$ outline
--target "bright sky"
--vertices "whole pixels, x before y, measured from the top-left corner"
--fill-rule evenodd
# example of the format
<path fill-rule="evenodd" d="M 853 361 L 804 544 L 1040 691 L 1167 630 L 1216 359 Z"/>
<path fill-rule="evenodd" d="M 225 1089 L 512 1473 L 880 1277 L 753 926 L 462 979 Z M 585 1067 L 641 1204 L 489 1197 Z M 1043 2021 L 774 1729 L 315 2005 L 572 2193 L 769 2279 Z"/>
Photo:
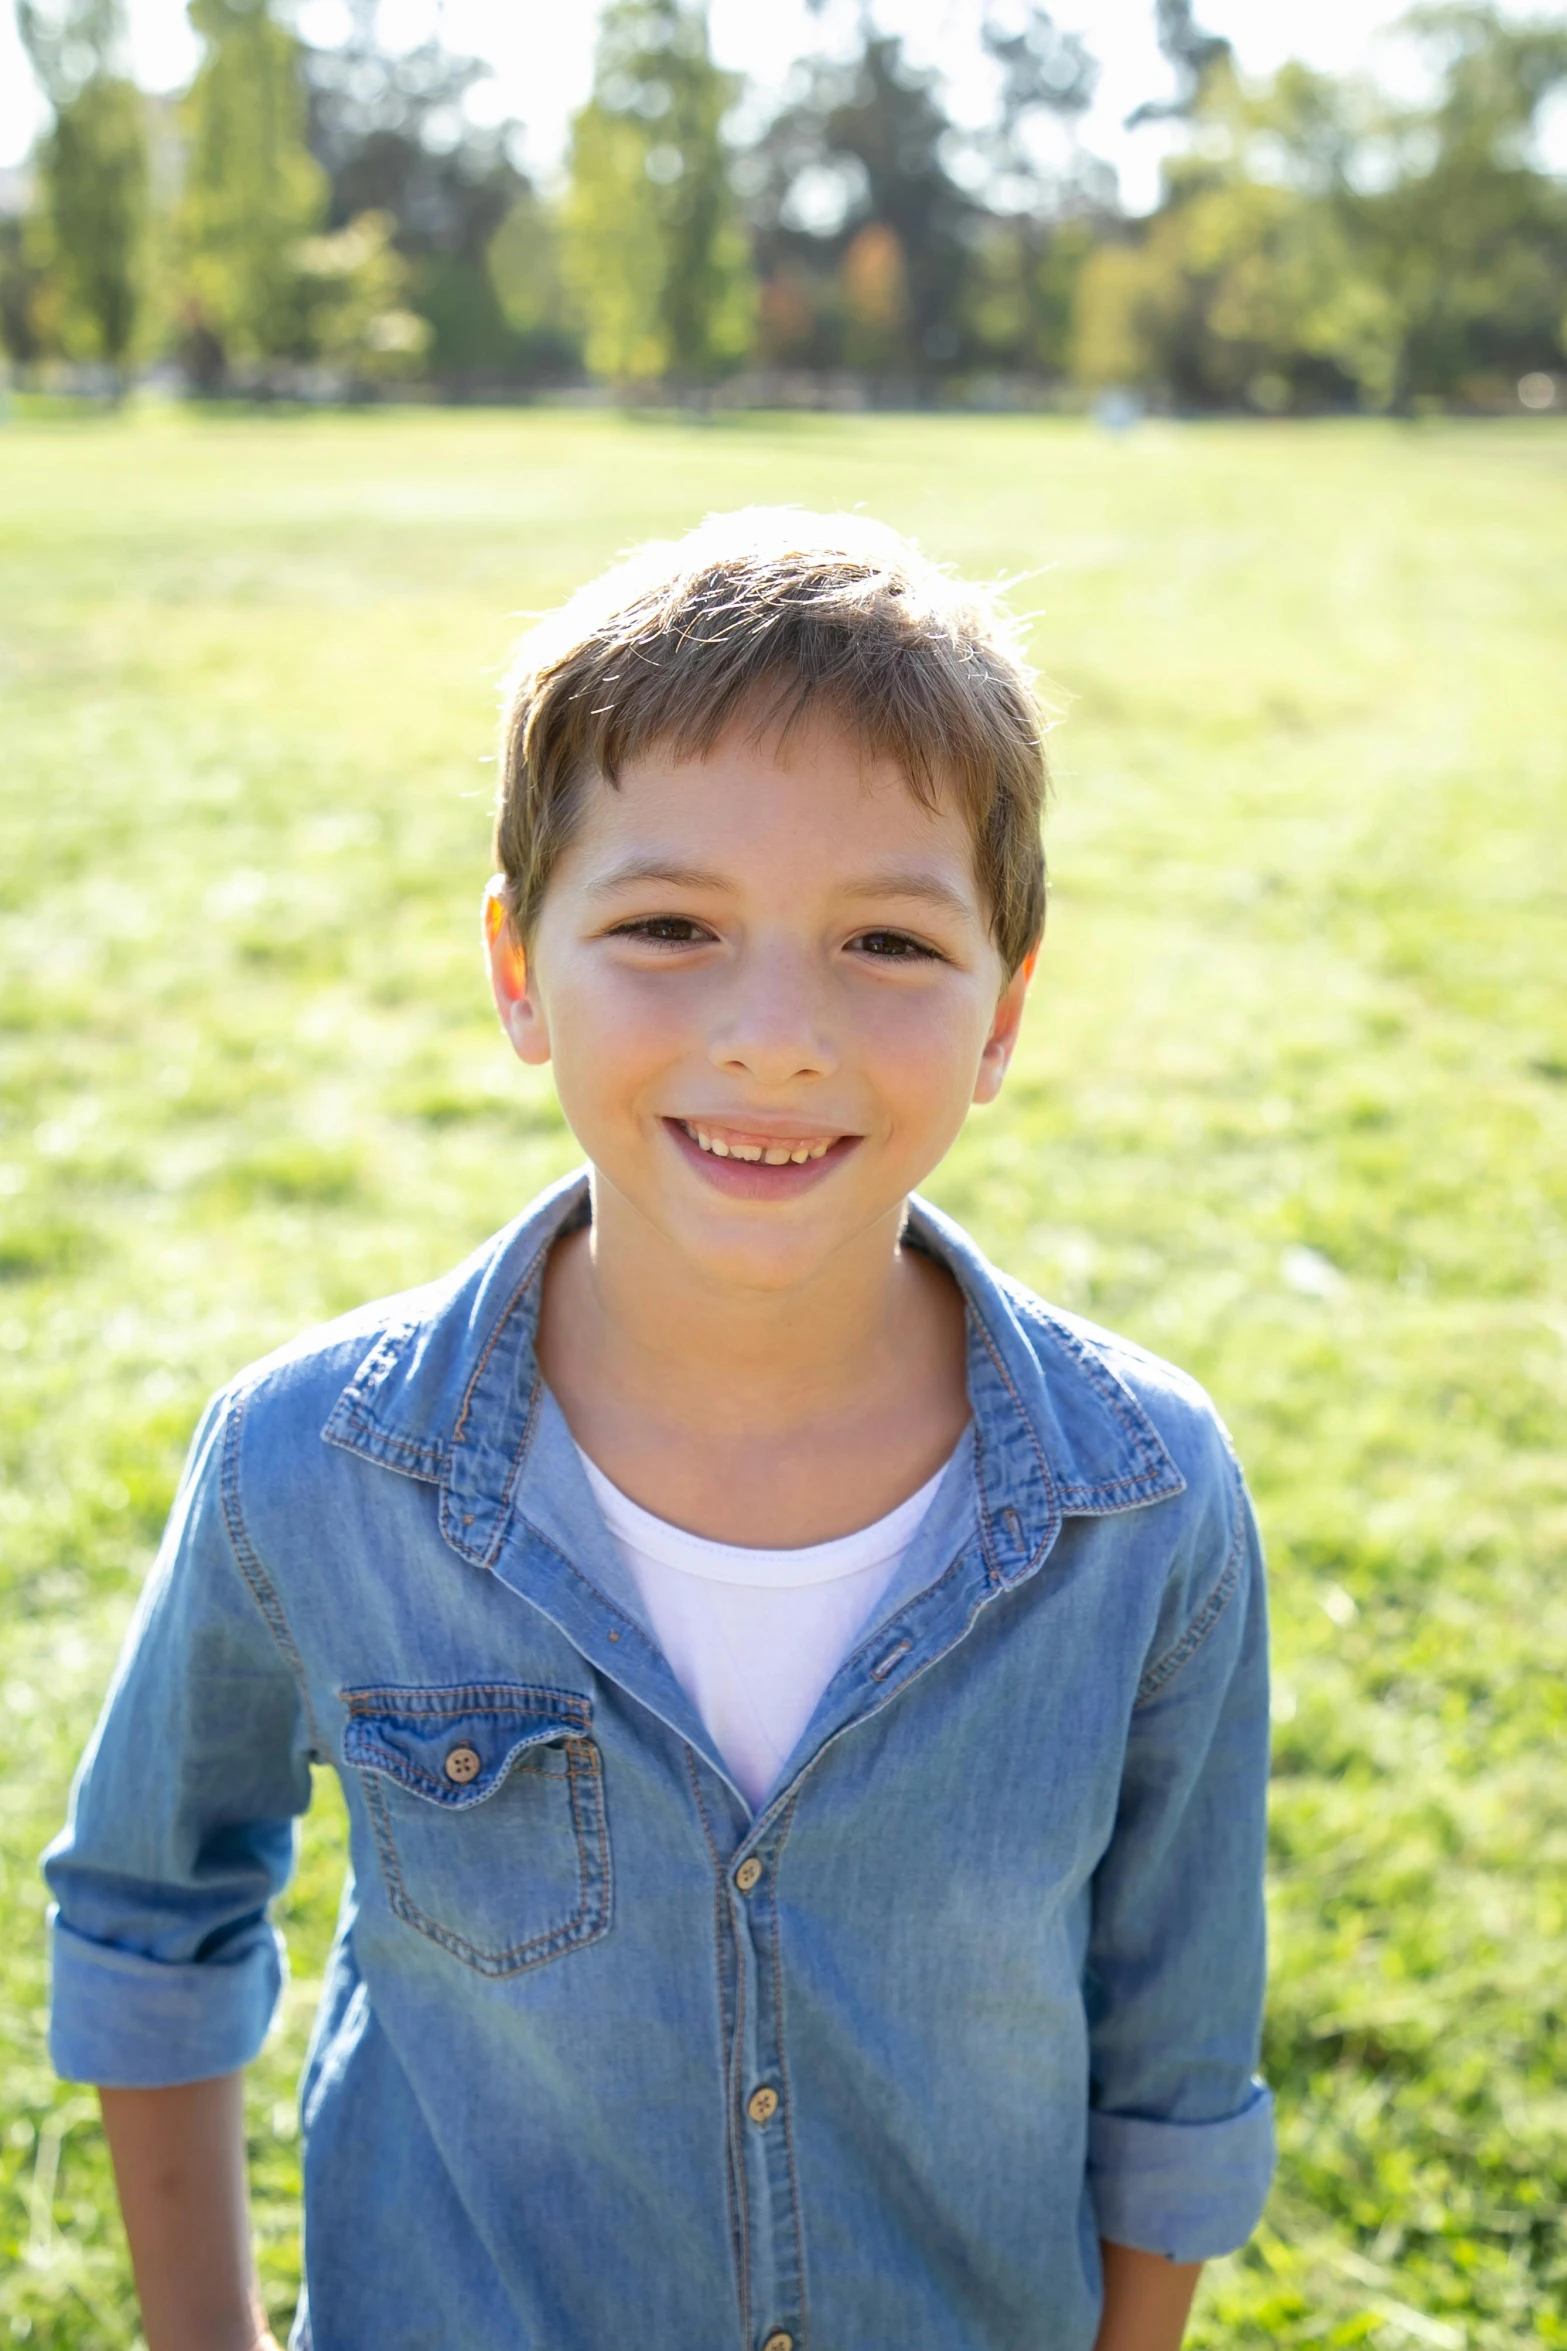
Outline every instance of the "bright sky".
<path fill-rule="evenodd" d="M 486 114 L 521 119 L 529 164 L 546 175 L 560 160 L 568 117 L 589 90 L 596 6 L 551 0 L 383 0 L 382 34 L 393 45 L 413 44 L 440 24 L 450 46 L 489 59 L 496 76 L 477 96 Z M 1159 158 L 1175 135 L 1157 126 L 1126 133 L 1123 118 L 1139 101 L 1168 91 L 1169 76 L 1153 40 L 1153 0 L 1057 0 L 1056 22 L 1085 35 L 1102 68 L 1098 100 L 1083 126 L 1084 144 L 1117 166 L 1128 205 L 1144 210 L 1157 199 Z M 1206 0 L 1197 12 L 1203 27 L 1230 37 L 1245 71 L 1263 75 L 1291 56 L 1335 72 L 1393 60 L 1380 36 L 1406 11 L 1402 0 Z M 711 0 L 714 47 L 722 62 L 773 85 L 812 42 L 846 36 L 854 21 L 854 0 L 829 0 L 825 18 L 814 23 L 803 0 Z M 975 59 L 976 0 L 877 0 L 876 16 L 888 28 L 903 32 L 920 61 L 951 65 Z M 182 0 L 129 0 L 135 72 L 145 87 L 172 90 L 187 81 L 196 55 Z M 17 42 L 11 8 L 0 0 L 0 166 L 25 155 L 44 113 Z M 329 43 L 347 29 L 343 0 L 302 0 L 299 26 L 308 38 Z M 979 61 L 956 75 L 952 99 L 958 115 L 984 117 L 987 83 Z M 1567 161 L 1567 125 L 1556 122 L 1549 142 L 1553 161 Z M 1536 5 L 1508 5 L 1507 14 L 1561 14 L 1536 0 Z"/>

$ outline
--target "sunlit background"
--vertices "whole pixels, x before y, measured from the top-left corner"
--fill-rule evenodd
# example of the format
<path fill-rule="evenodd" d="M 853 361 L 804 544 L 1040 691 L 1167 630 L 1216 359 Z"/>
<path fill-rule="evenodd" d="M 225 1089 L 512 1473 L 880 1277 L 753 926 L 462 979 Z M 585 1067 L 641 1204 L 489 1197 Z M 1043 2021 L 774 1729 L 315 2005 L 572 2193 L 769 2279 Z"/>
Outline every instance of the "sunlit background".
<path fill-rule="evenodd" d="M 380 10 L 381 38 L 404 51 L 438 35 L 455 50 L 486 60 L 494 73 L 467 101 L 472 120 L 518 124 L 518 159 L 546 178 L 563 165 L 570 115 L 589 95 L 599 7 L 590 1 L 567 10 L 540 0 L 392 0 Z M 1142 103 L 1176 94 L 1169 61 L 1161 54 L 1150 0 L 1071 0 L 1051 12 L 1057 24 L 1085 38 L 1102 68 L 1093 102 L 1080 122 L 1083 144 L 1115 166 L 1127 208 L 1144 212 L 1157 200 L 1159 162 L 1180 144 L 1177 134 L 1150 122 L 1129 133 L 1125 121 Z M 1291 58 L 1333 74 L 1371 67 L 1408 85 L 1421 71 L 1406 45 L 1388 37 L 1407 11 L 1400 0 L 1217 0 L 1202 11 L 1203 25 L 1228 39 L 1245 74 L 1265 77 Z M 712 47 L 719 64 L 776 90 L 800 56 L 819 43 L 842 49 L 858 23 L 858 8 L 833 0 L 826 10 L 812 10 L 804 0 L 713 0 Z M 976 33 L 982 15 L 976 0 L 878 0 L 875 24 L 900 35 L 916 63 L 946 72 L 955 114 L 983 120 L 994 90 Z M 149 91 L 174 92 L 189 83 L 200 51 L 182 0 L 130 0 L 127 48 L 134 78 Z M 19 163 L 48 116 L 11 23 L 0 17 L 0 165 Z M 351 36 L 349 0 L 306 0 L 294 19 L 305 40 L 329 47 Z M 1559 106 L 1544 127 L 1546 144 L 1560 162 L 1567 153 L 1567 119 Z M 1511 0 L 1502 13 L 1523 18 L 1536 12 Z"/>
<path fill-rule="evenodd" d="M 1567 12 L 1107 0 L 1105 5 L 747 0 L 285 7 L 284 0 L 0 0 L 0 1834 L 0 2339 L 86 2351 L 141 2341 L 93 2095 L 49 2072 L 40 1847 L 54 1830 L 204 1397 L 310 1323 L 452 1265 L 577 1156 L 544 1072 L 520 1072 L 489 1014 L 477 950 L 497 687 L 516 629 L 634 541 L 756 499 L 869 509 L 1012 596 L 1053 711 L 1052 913 L 1014 1074 L 930 1182 L 993 1256 L 1044 1294 L 1182 1362 L 1209 1385 L 1245 1460 L 1270 1550 L 1276 1654 L 1268 2072 L 1278 2094 L 1282 2167 L 1255 2241 L 1204 2279 L 1196 2351 L 1566 2351 L 1567 1517 Z M 299 2282 L 297 2076 L 343 1876 L 342 1808 L 323 1769 L 282 1914 L 294 1975 L 247 2106 L 261 2278 L 281 2338 Z"/>
<path fill-rule="evenodd" d="M 1188 0 L 834 0 L 625 1 L 566 9 L 517 0 L 18 0 L 0 21 L 0 334 L 23 384 L 97 395 L 156 377 L 168 389 L 315 398 L 665 385 L 742 404 L 1036 406 L 1111 392 L 1177 408 L 1388 408 L 1428 399 L 1485 410 L 1553 405 L 1563 356 L 1564 17 L 1502 0 L 1196 6 Z"/>

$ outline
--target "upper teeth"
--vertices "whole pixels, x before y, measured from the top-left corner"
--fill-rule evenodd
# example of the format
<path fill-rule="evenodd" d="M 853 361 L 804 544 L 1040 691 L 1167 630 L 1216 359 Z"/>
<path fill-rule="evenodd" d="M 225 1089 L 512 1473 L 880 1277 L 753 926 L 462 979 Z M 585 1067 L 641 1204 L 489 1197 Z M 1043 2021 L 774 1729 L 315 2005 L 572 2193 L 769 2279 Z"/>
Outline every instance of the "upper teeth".
<path fill-rule="evenodd" d="M 730 1140 L 695 1121 L 682 1121 L 686 1131 L 697 1141 L 701 1149 L 717 1156 L 773 1165 L 798 1164 L 823 1157 L 836 1138 L 832 1137 L 769 1145 L 758 1142 Z"/>

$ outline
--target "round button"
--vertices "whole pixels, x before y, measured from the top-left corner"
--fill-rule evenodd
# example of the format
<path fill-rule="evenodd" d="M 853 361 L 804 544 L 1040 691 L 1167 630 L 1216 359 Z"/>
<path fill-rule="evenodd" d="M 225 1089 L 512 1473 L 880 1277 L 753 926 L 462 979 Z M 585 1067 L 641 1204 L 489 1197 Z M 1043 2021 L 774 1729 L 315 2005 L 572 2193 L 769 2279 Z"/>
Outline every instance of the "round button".
<path fill-rule="evenodd" d="M 775 2330 L 764 2340 L 763 2351 L 794 2351 L 793 2337 L 785 2330 Z"/>
<path fill-rule="evenodd" d="M 481 1759 L 477 1751 L 468 1743 L 460 1743 L 452 1748 L 446 1757 L 444 1767 L 447 1778 L 457 1785 L 466 1785 L 476 1778 L 482 1767 Z"/>
<path fill-rule="evenodd" d="M 770 2087 L 764 2086 L 755 2091 L 748 2102 L 747 2111 L 752 2121 L 759 2125 L 764 2125 L 770 2121 L 778 2109 L 779 2101 L 776 2091 Z"/>
<path fill-rule="evenodd" d="M 763 1873 L 762 1864 L 754 1855 L 746 1859 L 740 1864 L 735 1873 L 735 1884 L 742 1893 L 749 1893 L 759 1882 Z"/>

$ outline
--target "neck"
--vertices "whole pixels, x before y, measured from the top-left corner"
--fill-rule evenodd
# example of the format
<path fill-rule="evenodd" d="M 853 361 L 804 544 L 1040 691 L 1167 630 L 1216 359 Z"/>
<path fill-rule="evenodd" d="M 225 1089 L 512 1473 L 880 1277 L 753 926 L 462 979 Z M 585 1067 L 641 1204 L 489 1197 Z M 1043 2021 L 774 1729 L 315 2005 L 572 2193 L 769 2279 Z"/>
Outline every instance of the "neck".
<path fill-rule="evenodd" d="M 945 1282 L 923 1259 L 900 1248 L 903 1205 L 853 1238 L 810 1278 L 785 1290 L 739 1288 L 716 1278 L 667 1245 L 612 1187 L 595 1180 L 593 1226 L 556 1252 L 546 1296 L 541 1354 L 570 1353 L 577 1382 L 591 1369 L 624 1402 L 664 1422 L 717 1436 L 779 1431 L 858 1407 L 899 1376 L 900 1356 L 929 1310 L 928 1284 Z M 569 1321 L 573 1333 L 567 1349 L 551 1343 Z"/>

